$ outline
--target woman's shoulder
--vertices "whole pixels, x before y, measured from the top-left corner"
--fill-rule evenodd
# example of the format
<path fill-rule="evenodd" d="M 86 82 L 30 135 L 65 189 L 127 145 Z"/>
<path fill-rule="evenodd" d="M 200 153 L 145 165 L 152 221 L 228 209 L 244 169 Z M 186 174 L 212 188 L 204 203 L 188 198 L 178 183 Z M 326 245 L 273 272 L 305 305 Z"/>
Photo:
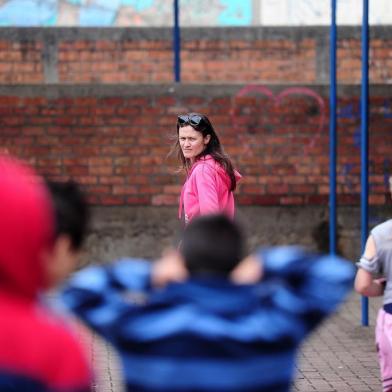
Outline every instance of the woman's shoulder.
<path fill-rule="evenodd" d="M 203 157 L 194 163 L 188 177 L 191 181 L 193 181 L 199 178 L 207 178 L 216 177 L 216 174 L 219 170 L 220 169 L 216 166 L 217 164 L 213 158 L 209 159 L 204 159 L 204 157 Z"/>
<path fill-rule="evenodd" d="M 196 161 L 192 167 L 192 171 L 212 170 L 215 170 L 220 166 L 218 162 L 216 162 L 214 158 L 209 155 L 207 155 L 200 158 Z"/>

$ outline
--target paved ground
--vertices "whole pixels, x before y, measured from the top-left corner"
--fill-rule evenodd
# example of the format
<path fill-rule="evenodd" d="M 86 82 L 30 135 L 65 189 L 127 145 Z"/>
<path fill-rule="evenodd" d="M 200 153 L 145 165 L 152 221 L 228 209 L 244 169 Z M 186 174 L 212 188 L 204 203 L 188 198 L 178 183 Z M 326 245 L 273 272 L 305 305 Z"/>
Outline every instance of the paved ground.
<path fill-rule="evenodd" d="M 370 299 L 369 304 L 369 327 L 362 327 L 360 323 L 361 313 L 360 296 L 353 294 L 344 305 L 340 308 L 339 312 L 323 324 L 304 345 L 299 355 L 298 374 L 292 390 L 304 392 L 312 391 L 323 392 L 359 392 L 380 391 L 381 387 L 374 341 L 374 327 L 377 310 L 381 303 L 381 299 Z M 96 384 L 93 391 L 100 392 L 123 392 L 120 367 L 117 357 L 111 348 L 95 336 L 86 333 L 81 327 L 80 331 L 81 337 L 88 345 L 93 365 L 98 371 Z"/>
<path fill-rule="evenodd" d="M 381 298 L 369 299 L 369 327 L 361 327 L 361 297 L 354 293 L 340 309 L 338 313 L 324 323 L 311 337 L 304 345 L 299 355 L 298 374 L 293 390 L 304 392 L 312 391 L 323 392 L 344 392 L 353 391 L 358 392 L 381 391 L 381 386 L 374 340 L 374 330 L 376 315 L 381 303 Z"/>

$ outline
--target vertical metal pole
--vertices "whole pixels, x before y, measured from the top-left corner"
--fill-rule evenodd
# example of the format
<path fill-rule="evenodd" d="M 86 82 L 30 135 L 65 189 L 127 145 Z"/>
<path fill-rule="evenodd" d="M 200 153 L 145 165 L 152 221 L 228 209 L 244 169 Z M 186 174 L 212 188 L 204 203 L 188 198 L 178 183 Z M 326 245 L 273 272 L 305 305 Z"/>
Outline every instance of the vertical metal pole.
<path fill-rule="evenodd" d="M 368 176 L 368 106 L 369 102 L 368 87 L 369 81 L 368 74 L 369 68 L 368 64 L 369 54 L 369 44 L 368 5 L 368 0 L 363 0 L 362 40 L 362 73 L 361 96 L 361 238 L 362 252 L 365 248 L 368 234 L 368 195 L 369 191 Z M 368 298 L 363 296 L 362 297 L 362 326 L 368 326 Z"/>
<path fill-rule="evenodd" d="M 179 14 L 179 0 L 174 0 L 173 6 L 174 8 L 174 18 L 173 39 L 173 43 L 174 65 L 174 78 L 175 82 L 180 82 L 181 80 L 180 69 L 181 71 L 180 56 L 180 37 Z"/>
<path fill-rule="evenodd" d="M 337 99 L 336 94 L 336 42 L 337 38 L 336 25 L 336 0 L 331 0 L 331 17 L 330 40 L 330 135 L 329 133 L 330 141 L 330 163 L 329 167 L 330 173 L 329 213 L 329 226 L 330 248 L 330 254 L 336 254 L 336 159 L 337 151 L 336 144 L 337 146 L 336 125 L 336 103 Z"/>

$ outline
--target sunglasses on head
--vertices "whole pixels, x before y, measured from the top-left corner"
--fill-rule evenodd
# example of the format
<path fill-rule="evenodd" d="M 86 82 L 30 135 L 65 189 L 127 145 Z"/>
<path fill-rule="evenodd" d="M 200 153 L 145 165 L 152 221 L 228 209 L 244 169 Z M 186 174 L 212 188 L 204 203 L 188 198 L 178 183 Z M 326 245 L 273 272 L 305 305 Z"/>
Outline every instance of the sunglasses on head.
<path fill-rule="evenodd" d="M 199 126 L 203 120 L 203 119 L 200 115 L 194 114 L 189 115 L 185 114 L 183 115 L 179 115 L 178 118 L 178 124 L 181 126 L 185 124 L 188 124 L 192 126 Z"/>

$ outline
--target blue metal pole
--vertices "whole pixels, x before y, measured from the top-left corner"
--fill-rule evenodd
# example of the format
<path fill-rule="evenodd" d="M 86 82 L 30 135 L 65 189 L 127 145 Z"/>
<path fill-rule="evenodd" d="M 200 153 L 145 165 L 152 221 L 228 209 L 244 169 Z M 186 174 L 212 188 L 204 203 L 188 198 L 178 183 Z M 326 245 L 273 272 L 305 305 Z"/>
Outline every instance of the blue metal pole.
<path fill-rule="evenodd" d="M 329 178 L 330 185 L 329 202 L 329 226 L 330 248 L 330 253 L 335 255 L 336 251 L 336 159 L 337 151 L 336 144 L 337 146 L 336 125 L 336 103 L 337 99 L 336 94 L 336 42 L 337 38 L 336 25 L 336 0 L 331 0 L 331 17 L 330 40 L 330 135 L 329 133 L 330 141 L 330 162 L 329 169 L 330 173 Z"/>
<path fill-rule="evenodd" d="M 174 5 L 174 18 L 173 41 L 174 63 L 174 78 L 175 82 L 180 82 L 181 80 L 180 69 L 181 71 L 180 56 L 180 36 L 179 13 L 179 0 L 174 0 L 173 7 Z"/>
<path fill-rule="evenodd" d="M 369 54 L 369 36 L 368 11 L 368 0 L 363 0 L 362 42 L 362 73 L 361 96 L 361 240 L 362 252 L 365 248 L 368 234 L 368 195 L 369 191 L 368 176 L 368 108 L 369 102 L 368 87 L 369 81 L 368 74 L 369 68 L 368 64 Z M 362 297 L 362 326 L 368 326 L 368 298 L 363 296 Z"/>

